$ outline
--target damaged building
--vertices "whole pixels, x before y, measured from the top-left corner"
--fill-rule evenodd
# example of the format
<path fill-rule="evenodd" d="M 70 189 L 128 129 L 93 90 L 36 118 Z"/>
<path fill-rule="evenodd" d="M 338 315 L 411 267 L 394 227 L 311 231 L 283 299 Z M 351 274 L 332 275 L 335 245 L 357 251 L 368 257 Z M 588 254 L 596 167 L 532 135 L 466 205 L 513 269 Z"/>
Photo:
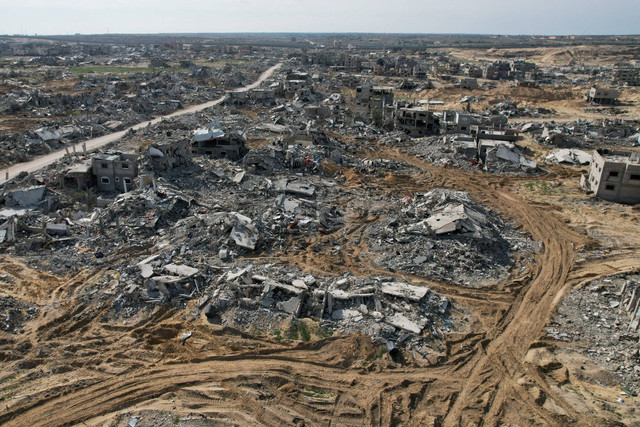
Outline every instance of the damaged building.
<path fill-rule="evenodd" d="M 618 92 L 616 89 L 610 89 L 600 88 L 593 86 L 589 91 L 587 95 L 587 102 L 592 103 L 604 105 L 612 105 L 617 102 Z"/>
<path fill-rule="evenodd" d="M 392 87 L 379 86 L 374 86 L 370 84 L 366 84 L 356 88 L 356 94 L 355 98 L 356 102 L 355 109 L 355 114 L 364 117 L 370 117 L 373 111 L 378 111 L 384 114 L 385 107 L 388 106 L 393 105 L 394 98 L 393 89 Z"/>
<path fill-rule="evenodd" d="M 132 188 L 133 180 L 138 174 L 138 155 L 121 153 L 107 154 L 100 154 L 94 157 L 92 166 L 93 174 L 97 180 L 97 186 L 100 191 L 109 192 L 115 192 L 117 191 L 126 192 Z"/>
<path fill-rule="evenodd" d="M 174 169 L 176 167 L 188 164 L 189 154 L 188 150 L 184 145 L 184 143 L 174 142 L 166 142 L 162 143 L 154 143 L 149 148 L 149 156 L 151 160 L 152 168 L 155 170 L 165 171 Z"/>
<path fill-rule="evenodd" d="M 594 151 L 588 175 L 581 175 L 581 186 L 587 191 L 591 192 L 597 197 L 610 201 L 622 203 L 635 204 L 640 203 L 640 153 L 634 152 L 635 153 L 599 149 Z"/>
<path fill-rule="evenodd" d="M 396 128 L 403 131 L 407 134 L 413 137 L 418 137 L 435 134 L 439 133 L 440 127 L 440 122 L 439 118 L 435 116 L 433 112 L 424 107 L 414 107 L 410 108 L 400 108 L 396 116 Z"/>
<path fill-rule="evenodd" d="M 218 119 L 216 118 L 207 128 L 203 128 L 195 130 L 191 146 L 191 153 L 195 155 L 204 155 L 216 157 L 227 158 L 231 160 L 238 160 L 246 153 L 246 149 L 245 145 L 246 139 L 243 135 L 236 133 L 227 134 L 222 130 Z"/>

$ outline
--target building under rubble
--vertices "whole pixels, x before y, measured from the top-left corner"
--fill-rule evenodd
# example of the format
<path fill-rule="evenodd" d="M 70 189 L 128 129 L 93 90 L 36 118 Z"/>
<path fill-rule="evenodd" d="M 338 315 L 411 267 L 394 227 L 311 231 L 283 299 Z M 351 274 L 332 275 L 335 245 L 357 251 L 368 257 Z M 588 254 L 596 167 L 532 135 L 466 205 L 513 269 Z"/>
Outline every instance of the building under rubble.
<path fill-rule="evenodd" d="M 640 203 L 640 153 L 634 152 L 635 153 L 599 149 L 594 151 L 588 175 L 581 175 L 581 185 L 585 190 L 593 193 L 596 197 L 615 202 L 634 204 Z"/>

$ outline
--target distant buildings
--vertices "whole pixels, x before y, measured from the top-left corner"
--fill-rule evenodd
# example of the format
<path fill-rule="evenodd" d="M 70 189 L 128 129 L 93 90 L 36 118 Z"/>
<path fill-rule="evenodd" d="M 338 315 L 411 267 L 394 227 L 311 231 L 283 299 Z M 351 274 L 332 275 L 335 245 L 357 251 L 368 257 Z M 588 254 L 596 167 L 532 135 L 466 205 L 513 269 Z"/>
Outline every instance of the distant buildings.
<path fill-rule="evenodd" d="M 638 68 L 625 67 L 623 68 L 618 68 L 614 69 L 613 74 L 613 83 L 617 85 L 622 85 L 633 86 L 638 84 Z"/>

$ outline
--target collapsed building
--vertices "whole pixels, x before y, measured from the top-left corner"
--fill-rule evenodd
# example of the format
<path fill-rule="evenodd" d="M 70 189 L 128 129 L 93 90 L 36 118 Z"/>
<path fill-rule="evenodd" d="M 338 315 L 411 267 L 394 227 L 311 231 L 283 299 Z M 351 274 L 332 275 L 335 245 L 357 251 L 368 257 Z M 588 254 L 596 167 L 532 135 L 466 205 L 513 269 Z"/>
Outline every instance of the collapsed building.
<path fill-rule="evenodd" d="M 592 87 L 589 91 L 587 95 L 587 102 L 592 103 L 604 105 L 612 105 L 617 102 L 618 92 L 616 89 L 607 89 L 595 87 Z"/>
<path fill-rule="evenodd" d="M 503 115 L 498 115 L 484 116 L 463 111 L 444 111 L 442 114 L 442 129 L 447 132 L 454 133 L 461 133 L 470 134 L 473 126 L 482 126 L 486 128 L 500 129 L 505 127 L 508 122 L 508 118 Z"/>
<path fill-rule="evenodd" d="M 245 145 L 246 139 L 243 135 L 236 133 L 227 134 L 222 130 L 218 119 L 217 118 L 206 128 L 201 128 L 194 131 L 193 139 L 191 145 L 191 153 L 195 155 L 204 155 L 227 158 L 231 160 L 238 160 L 246 153 L 246 149 Z"/>
<path fill-rule="evenodd" d="M 582 188 L 598 197 L 609 201 L 633 204 L 640 203 L 640 153 L 634 152 L 635 153 L 599 149 L 594 151 L 591 162 L 588 175 L 582 175 L 580 181 Z"/>

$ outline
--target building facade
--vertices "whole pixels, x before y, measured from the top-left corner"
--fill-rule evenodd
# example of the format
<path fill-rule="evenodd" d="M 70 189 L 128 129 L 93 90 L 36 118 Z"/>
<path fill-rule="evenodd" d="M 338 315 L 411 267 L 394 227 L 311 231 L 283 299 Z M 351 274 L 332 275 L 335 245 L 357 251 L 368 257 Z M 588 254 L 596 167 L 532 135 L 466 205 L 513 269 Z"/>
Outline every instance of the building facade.
<path fill-rule="evenodd" d="M 587 191 L 592 192 L 595 196 L 609 201 L 632 204 L 640 203 L 640 153 L 632 153 L 599 149 L 594 151 L 588 175 L 582 175 L 581 180 L 582 187 Z"/>

